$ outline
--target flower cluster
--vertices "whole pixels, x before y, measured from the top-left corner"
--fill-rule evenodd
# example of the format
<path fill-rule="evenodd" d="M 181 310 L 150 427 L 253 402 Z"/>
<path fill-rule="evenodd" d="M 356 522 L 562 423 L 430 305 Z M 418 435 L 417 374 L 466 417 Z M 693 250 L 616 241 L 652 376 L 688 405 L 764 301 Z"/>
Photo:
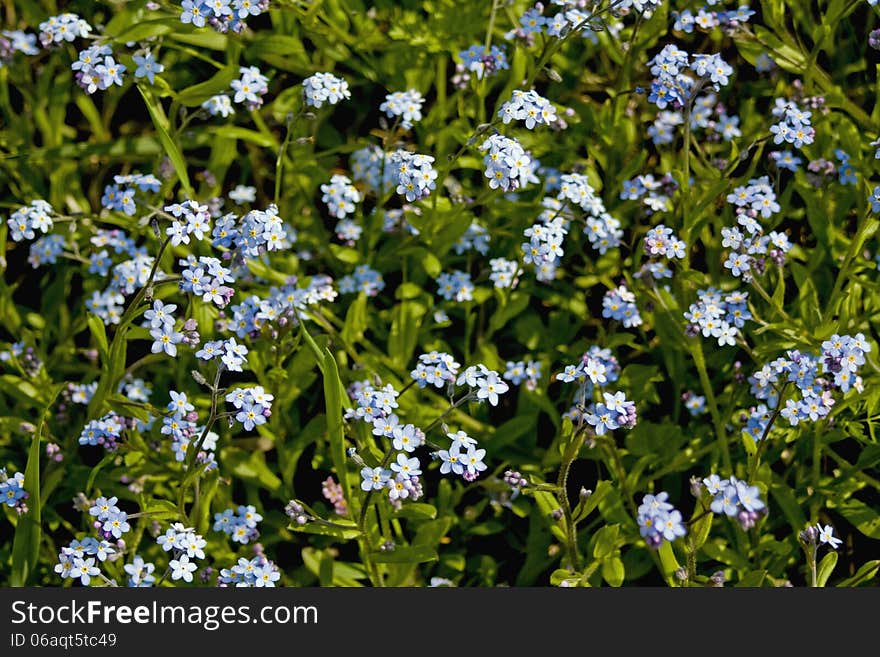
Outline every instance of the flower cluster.
<path fill-rule="evenodd" d="M 509 390 L 509 386 L 502 380 L 498 372 L 489 369 L 482 363 L 475 366 L 468 366 L 458 377 L 455 382 L 459 386 L 467 384 L 472 391 L 476 390 L 475 397 L 479 400 L 487 400 L 493 407 L 498 404 L 499 396 Z"/>
<path fill-rule="evenodd" d="M 0 33 L 0 67 L 6 65 L 13 57 L 14 53 L 18 52 L 30 56 L 38 54 L 39 50 L 36 46 L 37 36 L 20 30 L 2 30 Z"/>
<path fill-rule="evenodd" d="M 369 189 L 376 193 L 386 193 L 396 187 L 398 178 L 397 171 L 391 160 L 391 154 L 385 154 L 377 145 L 370 145 L 353 151 L 350 160 L 350 167 L 355 181 L 363 181 Z"/>
<path fill-rule="evenodd" d="M 778 145 L 784 143 L 790 144 L 794 147 L 799 149 L 804 145 L 813 143 L 815 136 L 815 130 L 812 126 L 811 121 L 812 112 L 802 110 L 794 101 L 777 98 L 771 114 L 779 121 L 770 127 L 770 131 L 773 135 L 773 143 Z"/>
<path fill-rule="evenodd" d="M 713 497 L 710 507 L 711 511 L 716 514 L 721 514 L 736 518 L 744 530 L 752 528 L 762 512 L 766 513 L 766 505 L 760 498 L 760 492 L 757 486 L 752 486 L 732 476 L 728 479 L 722 479 L 716 474 L 712 474 L 703 480 L 703 484 Z"/>
<path fill-rule="evenodd" d="M 214 514 L 213 531 L 221 531 L 229 536 L 237 543 L 246 544 L 257 539 L 260 535 L 256 525 L 263 519 L 253 505 L 240 505 L 235 509 L 227 509 L 223 512 Z"/>
<path fill-rule="evenodd" d="M 728 84 L 729 78 L 733 71 L 732 67 L 723 60 L 719 54 L 690 54 L 671 44 L 665 46 L 649 63 L 653 77 L 648 100 L 662 110 L 671 105 L 676 108 L 686 106 L 694 90 L 708 84 L 712 85 L 717 89 Z M 685 72 L 689 71 L 696 75 L 700 83 Z"/>
<path fill-rule="evenodd" d="M 412 125 L 422 119 L 422 115 L 421 110 L 424 103 L 424 98 L 421 93 L 411 88 L 410 90 L 394 92 L 387 95 L 385 101 L 381 104 L 379 109 L 383 112 L 390 118 L 399 118 L 402 127 L 406 129 L 411 129 Z"/>
<path fill-rule="evenodd" d="M 235 338 L 230 338 L 223 340 L 209 341 L 202 345 L 201 349 L 195 353 L 196 358 L 205 361 L 209 361 L 219 358 L 224 368 L 228 371 L 233 372 L 243 372 L 243 367 L 247 362 L 247 355 L 249 351 L 246 345 L 238 343 Z"/>
<path fill-rule="evenodd" d="M 202 441 L 197 446 L 199 451 L 196 455 L 196 462 L 204 464 L 208 464 L 207 469 L 212 469 L 216 467 L 213 450 L 216 449 L 217 434 L 213 432 L 205 432 L 203 428 L 195 424 L 198 417 L 194 406 L 189 400 L 186 393 L 170 390 L 169 394 L 170 400 L 166 407 L 170 414 L 163 417 L 161 434 L 170 436 L 172 441 L 171 448 L 177 462 L 185 461 L 193 442 Z"/>
<path fill-rule="evenodd" d="M 680 512 L 674 508 L 672 504 L 668 502 L 669 495 L 665 492 L 661 492 L 656 495 L 647 494 L 643 497 L 642 502 L 637 510 L 637 521 L 641 535 L 649 547 L 659 548 L 664 540 L 671 542 L 685 535 L 687 531 Z"/>
<path fill-rule="evenodd" d="M 177 345 L 184 341 L 184 335 L 175 329 L 176 320 L 172 313 L 178 308 L 173 304 L 165 304 L 160 300 L 156 298 L 152 308 L 147 310 L 144 315 L 150 326 L 150 335 L 154 341 L 151 347 L 152 354 L 163 352 L 172 357 L 177 357 Z"/>
<path fill-rule="evenodd" d="M 715 288 L 699 289 L 697 302 L 690 305 L 684 316 L 688 323 L 686 329 L 687 335 L 695 336 L 702 332 L 703 337 L 712 337 L 717 339 L 719 346 L 729 345 L 734 346 L 743 326 L 752 316 L 748 308 L 748 292 L 735 291 L 725 295 Z"/>
<path fill-rule="evenodd" d="M 230 31 L 236 33 L 243 31 L 246 26 L 245 21 L 251 16 L 258 16 L 269 8 L 269 0 L 182 0 L 181 5 L 182 12 L 180 16 L 181 22 L 198 27 L 209 25 L 217 31 L 223 33 Z"/>
<path fill-rule="evenodd" d="M 701 7 L 695 16 L 689 8 L 681 11 L 673 11 L 669 14 L 674 20 L 673 30 L 679 31 L 690 34 L 696 29 L 707 32 L 719 27 L 724 27 L 732 30 L 748 21 L 756 13 L 744 4 L 735 10 L 713 10 L 708 6 Z"/>
<path fill-rule="evenodd" d="M 103 577 L 96 561 L 101 563 L 116 557 L 116 551 L 108 541 L 104 540 L 100 541 L 92 537 L 85 537 L 81 541 L 74 539 L 69 545 L 62 547 L 58 555 L 58 561 L 53 570 L 63 579 L 79 580 L 82 586 L 89 586 L 93 577 Z"/>
<path fill-rule="evenodd" d="M 32 201 L 29 205 L 24 206 L 13 212 L 6 221 L 10 231 L 9 235 L 14 241 L 19 242 L 25 239 L 31 240 L 35 238 L 35 229 L 45 234 L 49 232 L 53 226 L 52 216 L 54 211 L 51 205 L 45 201 L 40 199 Z"/>
<path fill-rule="evenodd" d="M 349 512 L 347 503 L 345 499 L 343 488 L 332 476 L 328 476 L 322 483 L 322 495 L 333 505 L 335 513 L 340 516 L 347 516 Z"/>
<path fill-rule="evenodd" d="M 357 189 L 352 185 L 352 181 L 346 176 L 337 174 L 332 176 L 329 184 L 322 184 L 320 188 L 323 193 L 322 202 L 327 204 L 330 215 L 339 219 L 343 219 L 350 214 L 355 212 L 355 204 L 362 200 L 360 194 Z"/>
<path fill-rule="evenodd" d="M 63 13 L 51 17 L 39 24 L 39 40 L 44 47 L 48 47 L 53 44 L 58 44 L 63 41 L 72 42 L 77 38 L 89 38 L 93 29 L 88 22 L 75 13 Z"/>
<path fill-rule="evenodd" d="M 200 241 L 204 239 L 206 234 L 211 231 L 211 216 L 208 206 L 192 200 L 188 200 L 182 203 L 175 203 L 164 207 L 164 211 L 170 213 L 174 218 L 171 223 L 166 229 L 166 234 L 170 237 L 172 245 L 189 244 L 191 236 Z"/>
<path fill-rule="evenodd" d="M 127 426 L 127 420 L 111 411 L 97 420 L 91 420 L 84 427 L 78 439 L 80 445 L 100 446 L 109 451 L 116 451 L 122 432 Z"/>
<path fill-rule="evenodd" d="M 99 90 L 104 91 L 113 85 L 122 86 L 123 82 L 123 74 L 127 70 L 126 66 L 115 61 L 111 48 L 106 45 L 95 45 L 81 51 L 77 60 L 72 63 L 71 68 L 75 73 L 76 83 L 89 94 L 93 94 Z"/>
<path fill-rule="evenodd" d="M 243 425 L 245 431 L 252 431 L 255 427 L 266 423 L 267 418 L 271 416 L 271 408 L 274 396 L 265 392 L 261 385 L 250 388 L 235 388 L 226 395 L 225 400 L 233 405 L 237 411 L 235 415 L 235 420 Z"/>
<path fill-rule="evenodd" d="M 453 247 L 456 254 L 461 255 L 467 251 L 472 249 L 482 255 L 487 255 L 489 248 L 490 237 L 486 228 L 474 220 L 469 226 L 465 232 L 456 242 Z"/>
<path fill-rule="evenodd" d="M 642 319 L 635 302 L 635 296 L 625 285 L 621 284 L 616 288 L 607 291 L 603 298 L 603 317 L 613 319 L 622 322 L 623 326 L 627 328 L 636 327 L 642 325 Z"/>
<path fill-rule="evenodd" d="M 419 355 L 417 367 L 411 373 L 411 377 L 419 387 L 423 388 L 430 384 L 438 388 L 454 384 L 458 375 L 460 364 L 448 353 L 432 351 L 432 352 Z"/>
<path fill-rule="evenodd" d="M 507 361 L 505 365 L 505 371 L 502 377 L 514 385 L 519 385 L 525 382 L 526 389 L 531 391 L 536 389 L 538 382 L 541 377 L 541 364 L 539 361 L 529 360 L 528 362 L 522 361 Z"/>
<path fill-rule="evenodd" d="M 586 422 L 593 427 L 596 434 L 600 436 L 619 428 L 630 429 L 637 424 L 637 415 L 634 401 L 626 400 L 624 392 L 603 393 L 603 402 L 597 402 L 586 409 L 585 418 Z"/>
<path fill-rule="evenodd" d="M 8 476 L 5 468 L 0 468 L 0 502 L 5 503 L 7 506 L 15 509 L 19 515 L 26 513 L 28 509 L 26 502 L 29 496 L 28 492 L 24 489 L 24 475 L 19 472 L 11 477 Z"/>
<path fill-rule="evenodd" d="M 336 298 L 337 294 L 332 285 L 332 279 L 322 275 L 311 276 L 306 287 L 296 287 L 293 282 L 280 288 L 274 287 L 270 288 L 268 297 L 264 300 L 255 294 L 249 296 L 240 304 L 229 307 L 232 312 L 231 322 L 224 326 L 235 333 L 240 338 L 257 337 L 264 328 L 274 326 L 282 327 L 297 320 L 297 313 L 321 301 L 331 301 Z M 234 347 L 233 351 L 240 356 L 247 355 L 247 349 L 242 345 L 237 345 L 233 342 Z M 209 360 L 218 353 L 206 354 L 205 360 Z"/>
<path fill-rule="evenodd" d="M 58 258 L 62 255 L 66 242 L 65 238 L 61 235 L 57 234 L 51 234 L 38 239 L 31 245 L 28 260 L 34 269 L 44 265 L 56 263 Z"/>
<path fill-rule="evenodd" d="M 303 81 L 303 92 L 306 105 L 320 109 L 325 102 L 329 104 L 334 105 L 344 99 L 349 99 L 351 95 L 347 81 L 328 72 L 326 73 L 317 72 Z"/>
<path fill-rule="evenodd" d="M 278 251 L 288 247 L 290 242 L 284 222 L 278 214 L 278 207 L 271 203 L 265 210 L 250 210 L 239 220 L 235 214 L 227 214 L 216 220 L 211 234 L 214 247 L 234 247 L 240 252 L 242 257 L 255 258 L 267 252 Z"/>
<path fill-rule="evenodd" d="M 503 124 L 508 124 L 513 120 L 522 121 L 529 130 L 540 124 L 551 125 L 557 118 L 555 109 L 549 100 L 532 91 L 513 90 L 511 99 L 502 104 L 497 115 L 502 118 Z"/>
<path fill-rule="evenodd" d="M 133 173 L 131 174 L 114 176 L 114 184 L 105 186 L 101 202 L 102 206 L 112 211 L 118 211 L 130 216 L 134 216 L 137 210 L 135 196 L 138 191 L 145 192 L 159 192 L 162 183 L 152 174 Z"/>
<path fill-rule="evenodd" d="M 616 382 L 620 373 L 620 367 L 616 358 L 608 348 L 602 348 L 597 345 L 592 345 L 574 365 L 565 365 L 563 372 L 556 375 L 557 379 L 563 382 L 572 382 L 577 381 L 580 385 L 576 394 L 575 404 L 562 416 L 573 421 L 585 419 L 584 411 L 587 403 L 587 399 L 591 398 L 596 385 L 603 386 Z"/>
<path fill-rule="evenodd" d="M 385 284 L 381 274 L 366 264 L 362 264 L 357 266 L 352 274 L 339 279 L 339 292 L 343 294 L 358 292 L 363 292 L 368 296 L 375 296 L 384 289 Z"/>
<path fill-rule="evenodd" d="M 649 256 L 662 256 L 671 260 L 677 258 L 682 260 L 685 256 L 685 250 L 687 245 L 675 235 L 672 229 L 661 224 L 650 229 L 647 233 L 644 240 L 645 250 Z"/>
<path fill-rule="evenodd" d="M 263 97 L 268 91 L 268 78 L 260 72 L 257 67 L 252 66 L 250 67 L 240 67 L 240 78 L 233 80 L 230 85 L 234 93 L 233 102 L 238 103 L 244 103 L 248 110 L 255 110 L 262 106 L 263 101 Z"/>
<path fill-rule="evenodd" d="M 118 497 L 98 497 L 94 504 L 89 510 L 89 514 L 93 519 L 93 527 L 104 540 L 119 539 L 132 528 L 127 520 L 127 513 L 119 509 L 116 505 Z"/>
<path fill-rule="evenodd" d="M 822 343 L 822 353 L 817 357 L 793 349 L 786 353 L 787 358 L 778 358 L 764 366 L 749 378 L 752 394 L 762 402 L 752 413 L 744 430 L 756 441 L 761 439 L 768 425 L 771 415 L 768 409 L 777 409 L 782 388 L 792 383 L 801 395 L 787 398 L 779 414 L 793 426 L 805 421 L 816 421 L 828 415 L 835 402 L 831 392 L 836 388 L 845 393 L 853 388 L 860 392 L 865 388 L 858 373 L 872 347 L 860 333 L 855 336 L 835 334 Z"/>
<path fill-rule="evenodd" d="M 220 116 L 225 118 L 235 113 L 231 98 L 226 94 L 217 94 L 210 97 L 202 103 L 201 107 L 205 110 L 212 116 Z"/>
<path fill-rule="evenodd" d="M 213 303 L 221 308 L 225 307 L 231 300 L 235 290 L 225 284 L 236 281 L 230 269 L 223 266 L 219 259 L 208 256 L 202 256 L 197 258 L 191 254 L 185 259 L 180 259 L 179 264 L 184 268 L 181 273 L 180 290 L 201 297 L 204 302 Z"/>
<path fill-rule="evenodd" d="M 473 299 L 474 286 L 469 273 L 459 270 L 455 270 L 450 273 L 446 272 L 442 272 L 437 278 L 438 294 L 446 300 L 453 300 L 457 302 L 469 301 Z"/>
<path fill-rule="evenodd" d="M 535 165 L 523 148 L 516 140 L 498 134 L 490 135 L 478 148 L 486 153 L 483 159 L 485 167 L 484 175 L 489 181 L 489 188 L 505 191 L 513 191 L 524 187 L 531 182 L 537 181 L 534 172 Z"/>
<path fill-rule="evenodd" d="M 624 200 L 637 200 L 641 199 L 648 213 L 661 212 L 671 209 L 671 197 L 678 188 L 678 183 L 671 174 L 666 173 L 658 180 L 651 174 L 638 175 L 634 178 L 623 183 L 620 198 Z"/>
<path fill-rule="evenodd" d="M 397 150 L 389 156 L 389 160 L 385 165 L 391 167 L 396 185 L 396 192 L 405 197 L 408 202 L 412 202 L 427 197 L 436 186 L 437 171 L 433 167 L 434 158 L 432 156 L 424 155 L 403 150 Z"/>
<path fill-rule="evenodd" d="M 536 279 L 541 282 L 551 282 L 555 277 L 556 270 L 564 253 L 562 246 L 565 236 L 568 232 L 569 216 L 564 210 L 563 204 L 559 201 L 550 197 L 545 197 L 542 202 L 544 209 L 539 216 L 539 221 L 523 231 L 524 236 L 530 241 L 521 244 L 522 260 L 525 264 L 530 264 L 536 269 Z"/>
<path fill-rule="evenodd" d="M 483 45 L 473 45 L 458 53 L 462 63 L 457 65 L 457 73 L 460 83 L 466 82 L 466 75 L 473 73 L 478 81 L 485 77 L 493 75 L 500 71 L 509 68 L 505 51 L 496 45 L 492 45 L 487 52 Z"/>
<path fill-rule="evenodd" d="M 380 388 L 374 387 L 370 382 L 355 382 L 348 394 L 356 402 L 356 408 L 347 408 L 344 418 L 349 419 L 357 419 L 373 425 L 375 420 L 393 416 L 394 410 L 398 407 L 397 398 L 399 394 L 390 383 Z M 383 429 L 383 434 L 388 432 Z"/>
<path fill-rule="evenodd" d="M 487 467 L 483 461 L 487 450 L 477 447 L 477 441 L 462 431 L 457 432 L 447 432 L 447 436 L 451 441 L 450 448 L 436 451 L 432 456 L 441 461 L 440 471 L 442 475 L 452 473 L 462 476 L 466 481 L 474 481 Z"/>
<path fill-rule="evenodd" d="M 182 523 L 174 522 L 165 532 L 157 538 L 157 542 L 165 552 L 171 552 L 173 557 L 169 562 L 171 573 L 171 579 L 175 581 L 182 580 L 189 583 L 193 581 L 193 573 L 199 568 L 194 560 L 207 558 L 203 549 L 207 546 L 207 541 L 192 528 L 187 528 Z"/>
<path fill-rule="evenodd" d="M 218 579 L 218 587 L 275 587 L 275 583 L 280 580 L 281 574 L 277 566 L 263 554 L 261 553 L 249 560 L 243 557 L 239 558 L 238 562 L 230 568 L 221 569 Z"/>
<path fill-rule="evenodd" d="M 490 279 L 493 283 L 495 288 L 501 289 L 517 287 L 518 279 L 518 274 L 520 270 L 519 262 L 502 258 L 492 258 L 489 262 L 491 269 Z"/>

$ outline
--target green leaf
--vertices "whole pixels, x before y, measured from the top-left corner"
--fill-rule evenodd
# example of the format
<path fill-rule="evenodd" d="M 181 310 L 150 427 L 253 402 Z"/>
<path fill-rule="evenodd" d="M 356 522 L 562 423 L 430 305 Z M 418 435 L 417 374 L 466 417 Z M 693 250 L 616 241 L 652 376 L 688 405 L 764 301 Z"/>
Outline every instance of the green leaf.
<path fill-rule="evenodd" d="M 120 415 L 126 417 L 132 417 L 144 422 L 149 422 L 151 416 L 142 403 L 134 402 L 121 395 L 111 395 L 106 400 L 107 405 L 115 412 Z"/>
<path fill-rule="evenodd" d="M 372 553 L 372 558 L 375 563 L 406 563 L 413 564 L 439 560 L 435 548 L 424 545 L 414 545 L 408 546 L 397 547 L 389 551 L 377 551 Z"/>
<path fill-rule="evenodd" d="M 608 481 L 598 481 L 595 489 L 591 495 L 585 500 L 579 501 L 573 512 L 574 523 L 578 523 L 587 517 L 602 501 L 613 488 L 613 485 Z"/>
<path fill-rule="evenodd" d="M 330 444 L 332 459 L 345 499 L 350 501 L 351 497 L 350 485 L 347 475 L 347 463 L 343 422 L 343 398 L 340 393 L 345 390 L 340 379 L 336 362 L 330 351 L 325 348 L 324 353 L 324 389 L 328 436 Z"/>
<path fill-rule="evenodd" d="M 90 471 L 86 484 L 85 491 L 86 495 L 90 494 L 96 478 L 103 467 L 114 460 L 116 455 L 112 453 L 108 453 Z"/>
<path fill-rule="evenodd" d="M 690 549 L 694 551 L 699 550 L 706 542 L 710 533 L 714 514 L 703 506 L 702 502 L 695 510 L 695 516 L 702 515 L 696 522 L 692 522 L 689 534 L 689 539 Z"/>
<path fill-rule="evenodd" d="M 229 88 L 231 82 L 239 75 L 236 67 L 226 67 L 218 72 L 209 79 L 184 89 L 178 94 L 176 98 L 179 103 L 189 106 L 199 106 L 209 98 Z M 234 128 L 231 126 L 223 126 L 224 133 Z M 232 136 L 225 133 L 224 136 Z"/>
<path fill-rule="evenodd" d="M 267 36 L 262 35 L 247 47 L 247 52 L 248 56 L 252 56 L 261 57 L 265 55 L 279 55 L 283 56 L 302 53 L 306 52 L 302 43 L 298 38 L 292 36 L 277 34 L 271 34 Z"/>
<path fill-rule="evenodd" d="M 817 574 L 817 586 L 824 587 L 832 573 L 838 561 L 838 553 L 835 551 L 829 551 L 818 565 Z"/>
<path fill-rule="evenodd" d="M 870 538 L 876 539 L 880 539 L 880 515 L 864 503 L 856 499 L 851 498 L 839 503 L 832 504 L 829 500 L 829 506 L 834 508 L 859 530 L 862 533 Z"/>
<path fill-rule="evenodd" d="M 411 503 L 403 505 L 399 511 L 395 515 L 398 517 L 421 520 L 434 520 L 437 516 L 437 510 L 434 505 L 425 503 Z"/>
<path fill-rule="evenodd" d="M 41 441 L 44 426 L 48 420 L 50 409 L 57 396 L 66 384 L 62 384 L 54 387 L 49 400 L 40 415 L 37 428 L 32 439 L 24 479 L 24 488 L 28 493 L 28 513 L 21 516 L 16 526 L 12 551 L 12 567 L 10 575 L 10 584 L 14 587 L 21 587 L 27 584 L 39 559 L 39 552 L 42 535 L 42 506 L 40 490 L 40 476 Z"/>
<path fill-rule="evenodd" d="M 673 581 L 675 572 L 681 567 L 672 549 L 672 545 L 669 541 L 663 540 L 658 551 L 663 570 L 663 575 L 669 582 Z"/>
<path fill-rule="evenodd" d="M 193 192 L 188 175 L 186 163 L 180 151 L 169 133 L 170 123 L 161 105 L 148 89 L 140 85 L 136 85 L 143 98 L 158 135 L 159 139 L 177 174 L 186 195 L 191 197 Z"/>
<path fill-rule="evenodd" d="M 288 529 L 298 532 L 326 536 L 335 538 L 342 541 L 347 541 L 361 536 L 361 532 L 357 528 L 353 522 L 350 527 L 336 526 L 340 524 L 337 520 L 333 525 L 326 525 L 321 523 L 313 522 L 302 525 L 295 523 L 288 524 Z"/>
<path fill-rule="evenodd" d="M 151 520 L 179 520 L 181 515 L 180 511 L 175 503 L 167 500 L 156 499 L 148 502 L 140 511 Z"/>
<path fill-rule="evenodd" d="M 259 485 L 273 492 L 277 491 L 281 485 L 281 481 L 266 464 L 262 452 L 249 452 L 236 448 L 228 448 L 223 451 L 225 462 L 230 468 L 231 473 L 247 482 Z"/>
<path fill-rule="evenodd" d="M 602 577 L 607 583 L 613 587 L 618 587 L 622 585 L 625 578 L 625 568 L 623 562 L 620 558 L 615 556 L 602 561 L 601 569 Z"/>
<path fill-rule="evenodd" d="M 742 577 L 734 587 L 747 588 L 753 588 L 760 587 L 763 583 L 767 575 L 767 570 L 750 571 Z"/>
<path fill-rule="evenodd" d="M 115 43 L 124 43 L 136 41 L 142 41 L 153 37 L 167 35 L 184 26 L 177 18 L 164 18 L 134 23 L 112 36 Z"/>
<path fill-rule="evenodd" d="M 619 534 L 620 524 L 613 524 L 607 525 L 598 530 L 595 535 L 595 542 L 593 552 L 594 559 L 601 560 L 611 555 L 616 549 L 616 544 Z"/>
<path fill-rule="evenodd" d="M 515 317 L 520 316 L 529 304 L 530 298 L 529 294 L 517 293 L 513 293 L 507 303 L 501 306 L 493 315 L 489 323 L 488 331 L 485 337 L 486 341 L 498 330 L 502 328 L 509 321 Z"/>
<path fill-rule="evenodd" d="M 853 576 L 838 583 L 836 587 L 852 587 L 868 581 L 874 578 L 880 568 L 880 560 L 871 560 L 862 565 Z"/>
<path fill-rule="evenodd" d="M 367 298 L 366 294 L 362 290 L 351 304 L 348 309 L 343 327 L 340 333 L 343 339 L 348 343 L 353 343 L 361 339 L 368 325 L 367 306 Z"/>
<path fill-rule="evenodd" d="M 96 315 L 89 313 L 87 319 L 88 325 L 91 332 L 96 341 L 98 348 L 102 365 L 106 367 L 109 359 L 109 345 L 105 326 L 102 320 Z"/>

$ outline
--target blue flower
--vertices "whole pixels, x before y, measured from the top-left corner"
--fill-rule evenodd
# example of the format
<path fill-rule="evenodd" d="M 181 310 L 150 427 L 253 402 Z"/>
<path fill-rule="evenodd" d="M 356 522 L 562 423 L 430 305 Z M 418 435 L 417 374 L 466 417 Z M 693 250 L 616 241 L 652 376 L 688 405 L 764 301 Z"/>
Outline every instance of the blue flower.
<path fill-rule="evenodd" d="M 408 479 L 417 476 L 421 474 L 420 463 L 418 458 L 414 457 L 409 457 L 404 453 L 398 453 L 396 462 L 391 463 L 390 467 L 398 476 L 402 476 Z"/>
<path fill-rule="evenodd" d="M 263 406 L 249 402 L 244 404 L 236 416 L 236 420 L 241 423 L 246 431 L 252 431 L 256 426 L 266 424 L 266 418 L 263 414 Z"/>
<path fill-rule="evenodd" d="M 171 576 L 174 581 L 182 579 L 187 582 L 193 582 L 193 572 L 197 569 L 197 565 L 189 560 L 191 559 L 186 554 L 182 554 L 178 559 L 174 559 L 169 562 L 169 565 L 172 571 Z"/>
<path fill-rule="evenodd" d="M 842 543 L 842 539 L 836 538 L 833 534 L 833 528 L 829 525 L 822 526 L 818 524 L 816 526 L 819 536 L 818 537 L 821 544 L 828 544 L 831 548 L 836 550 Z"/>
<path fill-rule="evenodd" d="M 160 73 L 164 71 L 164 65 L 156 61 L 152 53 L 148 52 L 144 55 L 134 55 L 133 60 L 137 66 L 134 74 L 136 78 L 141 78 L 146 77 L 152 85 L 155 81 L 155 74 Z"/>
<path fill-rule="evenodd" d="M 95 566 L 95 559 L 91 557 L 87 559 L 81 558 L 74 558 L 69 577 L 80 580 L 83 586 L 89 586 L 92 577 L 97 577 L 100 573 L 99 568 Z"/>
<path fill-rule="evenodd" d="M 129 575 L 128 584 L 129 587 L 150 587 L 156 581 L 153 573 L 155 569 L 155 565 L 150 562 L 145 562 L 141 556 L 135 555 L 131 563 L 124 566 L 124 571 Z"/>
<path fill-rule="evenodd" d="M 391 475 L 390 471 L 384 469 L 380 467 L 370 468 L 365 466 L 361 471 L 362 482 L 361 483 L 361 489 L 365 491 L 376 490 L 380 490 L 386 487 L 388 481 Z"/>
<path fill-rule="evenodd" d="M 211 10 L 205 3 L 200 0 L 183 0 L 182 5 L 183 12 L 180 17 L 181 21 L 186 24 L 190 23 L 197 27 L 204 27 L 207 19 L 211 16 Z"/>
<path fill-rule="evenodd" d="M 380 106 L 380 111 L 385 112 L 389 118 L 400 117 L 402 127 L 408 129 L 412 127 L 413 123 L 420 121 L 422 118 L 421 110 L 424 102 L 424 98 L 419 92 L 413 89 L 402 92 L 394 92 L 387 95 L 385 101 Z"/>
<path fill-rule="evenodd" d="M 306 105 L 319 108 L 326 102 L 334 105 L 343 100 L 351 97 L 348 84 L 343 78 L 337 78 L 332 73 L 319 73 L 314 74 L 303 81 L 303 92 Z"/>
<path fill-rule="evenodd" d="M 154 341 L 151 347 L 152 353 L 157 353 L 164 352 L 170 356 L 174 357 L 178 354 L 176 345 L 183 341 L 183 334 L 174 330 L 172 326 L 166 324 L 150 330 L 150 334 Z"/>

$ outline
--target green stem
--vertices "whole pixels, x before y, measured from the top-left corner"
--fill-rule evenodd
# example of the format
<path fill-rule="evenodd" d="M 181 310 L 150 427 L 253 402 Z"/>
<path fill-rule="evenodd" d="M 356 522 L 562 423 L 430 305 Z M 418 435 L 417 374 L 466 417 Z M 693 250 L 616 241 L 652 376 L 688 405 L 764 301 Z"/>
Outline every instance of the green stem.
<path fill-rule="evenodd" d="M 749 482 L 753 482 L 760 464 L 760 460 L 764 445 L 768 443 L 768 439 L 769 433 L 775 421 L 781 412 L 785 400 L 783 395 L 789 383 L 787 380 L 783 385 L 779 392 L 779 396 L 776 407 L 767 423 L 760 439 L 757 444 L 753 464 L 750 469 L 749 478 Z"/>
<path fill-rule="evenodd" d="M 566 449 L 560 469 L 557 481 L 558 493 L 565 521 L 566 546 L 568 560 L 574 570 L 580 570 L 581 564 L 580 556 L 577 547 L 576 528 L 568 496 L 567 484 L 570 468 L 578 453 L 580 444 L 580 435 L 576 432 L 572 437 L 571 443 Z"/>
<path fill-rule="evenodd" d="M 722 457 L 722 461 L 725 471 L 731 471 L 731 459 L 730 450 L 723 421 L 720 414 L 712 385 L 708 375 L 702 345 L 698 335 L 692 343 L 691 352 L 698 370 L 700 382 L 707 400 L 716 436 L 716 440 Z"/>
<path fill-rule="evenodd" d="M 492 36 L 499 2 L 499 0 L 493 0 L 486 34 L 484 50 L 486 54 L 489 54 L 492 40 Z"/>
<path fill-rule="evenodd" d="M 302 114 L 302 110 L 295 116 L 291 116 L 286 123 L 286 131 L 284 139 L 279 149 L 276 160 L 275 177 L 274 204 L 278 206 L 280 198 L 281 188 L 283 177 L 283 165 L 287 148 L 291 140 L 293 130 L 292 129 L 293 124 L 298 117 Z"/>

